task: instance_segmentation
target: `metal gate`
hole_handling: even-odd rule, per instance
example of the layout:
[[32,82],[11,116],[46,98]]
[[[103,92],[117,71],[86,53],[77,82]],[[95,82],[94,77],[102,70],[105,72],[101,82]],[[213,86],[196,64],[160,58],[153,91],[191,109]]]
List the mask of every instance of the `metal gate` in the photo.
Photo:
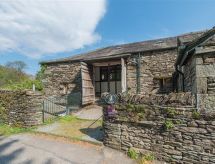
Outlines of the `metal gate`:
[[62,116],[69,114],[67,103],[67,96],[63,97],[54,97],[46,98],[43,102],[43,109],[42,113],[43,117],[43,122],[46,121],[44,120],[51,117]]

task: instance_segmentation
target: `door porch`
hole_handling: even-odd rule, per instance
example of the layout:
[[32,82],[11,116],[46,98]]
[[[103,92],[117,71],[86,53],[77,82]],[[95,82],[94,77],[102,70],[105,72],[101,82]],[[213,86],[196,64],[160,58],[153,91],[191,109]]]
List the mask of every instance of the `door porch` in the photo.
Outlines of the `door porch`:
[[109,92],[107,93],[116,94],[127,91],[126,90],[126,67],[125,60],[122,58],[117,60],[111,61],[96,62],[86,63],[82,64],[84,65],[82,71],[82,105],[84,105],[91,102],[95,102],[95,97],[101,97],[102,93]]

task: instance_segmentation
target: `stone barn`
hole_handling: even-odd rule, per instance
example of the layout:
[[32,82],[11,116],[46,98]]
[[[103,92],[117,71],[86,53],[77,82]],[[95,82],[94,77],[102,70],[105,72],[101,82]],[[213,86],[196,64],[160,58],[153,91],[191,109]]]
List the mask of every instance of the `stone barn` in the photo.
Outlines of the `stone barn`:
[[[194,95],[199,92],[204,92],[208,94],[214,92],[214,54],[213,50],[214,44],[213,39],[211,40],[208,38],[214,38],[214,29],[207,31],[195,32],[172,37],[146,41],[134,43],[119,45],[98,49],[94,51],[61,59],[41,62],[41,65],[45,65],[45,76],[43,80],[46,96],[57,96],[70,95],[71,99],[75,99],[75,103],[79,105],[84,105],[93,103],[100,97],[102,93],[107,92],[114,94],[124,92],[129,90],[132,93],[148,96],[152,94],[167,94],[176,91],[192,91]],[[192,71],[195,69],[196,71],[195,76]],[[196,68],[191,68],[194,64]],[[194,79],[193,76],[200,77]],[[207,44],[204,42],[208,40]]]

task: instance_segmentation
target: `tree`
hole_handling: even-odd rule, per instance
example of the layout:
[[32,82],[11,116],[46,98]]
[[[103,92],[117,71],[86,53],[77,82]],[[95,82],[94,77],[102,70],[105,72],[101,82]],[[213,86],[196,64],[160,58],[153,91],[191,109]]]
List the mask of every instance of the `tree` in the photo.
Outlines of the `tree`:
[[12,62],[7,62],[5,65],[6,67],[14,69],[18,71],[19,72],[23,72],[24,70],[27,66],[27,64],[25,62],[21,61],[14,61]]

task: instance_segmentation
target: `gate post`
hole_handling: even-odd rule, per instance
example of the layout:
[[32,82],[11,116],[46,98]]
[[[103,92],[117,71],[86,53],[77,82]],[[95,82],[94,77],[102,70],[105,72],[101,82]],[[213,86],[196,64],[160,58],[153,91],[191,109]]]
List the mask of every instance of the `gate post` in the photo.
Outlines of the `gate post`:
[[44,116],[45,118],[44,113],[44,109],[45,105],[44,104],[44,100],[43,102],[42,106],[43,104],[42,113],[42,120],[43,124],[45,120]]
[[67,104],[69,104],[68,100],[69,102],[68,98],[68,94],[66,97],[66,115],[69,115],[70,113],[69,109],[69,105]]

